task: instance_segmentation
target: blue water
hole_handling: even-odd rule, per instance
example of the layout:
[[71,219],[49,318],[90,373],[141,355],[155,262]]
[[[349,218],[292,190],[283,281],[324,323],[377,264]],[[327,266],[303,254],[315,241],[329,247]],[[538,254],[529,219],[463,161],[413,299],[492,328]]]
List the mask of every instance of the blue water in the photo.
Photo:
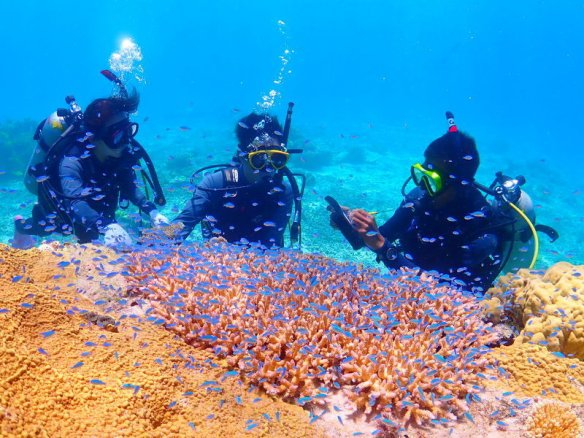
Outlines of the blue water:
[[[99,74],[125,37],[131,37],[142,49],[143,82],[134,81],[143,98],[136,120],[142,123],[140,139],[157,160],[162,182],[173,188],[167,213],[170,218],[188,197],[179,181],[198,166],[227,160],[234,146],[233,129],[238,118],[257,107],[256,103],[272,88],[279,93],[273,110],[283,118],[288,100],[296,103],[291,142],[305,149],[304,157],[291,163],[311,175],[305,201],[305,239],[307,248],[326,253],[333,252],[322,240],[341,246],[343,241],[328,228],[321,197],[330,193],[352,205],[386,211],[385,219],[400,200],[399,190],[412,161],[418,161],[428,143],[445,132],[444,110],[453,110],[460,128],[476,137],[482,159],[479,179],[488,184],[496,170],[525,175],[541,221],[559,228],[563,239],[543,249],[541,267],[562,259],[584,263],[584,252],[578,243],[584,239],[584,180],[581,176],[582,150],[584,48],[580,31],[584,16],[584,4],[572,1],[410,2],[370,1],[355,2],[269,1],[104,1],[20,3],[3,6],[0,30],[1,86],[0,124],[9,120],[41,119],[63,104],[64,95],[74,94],[82,106],[111,92],[110,84]],[[9,240],[12,214],[27,212],[31,199],[22,188],[16,171],[0,174],[0,197],[7,207],[0,224],[1,242]],[[291,51],[281,85],[273,83],[282,67],[281,57],[286,48]],[[24,158],[32,148],[32,143],[21,145]]]

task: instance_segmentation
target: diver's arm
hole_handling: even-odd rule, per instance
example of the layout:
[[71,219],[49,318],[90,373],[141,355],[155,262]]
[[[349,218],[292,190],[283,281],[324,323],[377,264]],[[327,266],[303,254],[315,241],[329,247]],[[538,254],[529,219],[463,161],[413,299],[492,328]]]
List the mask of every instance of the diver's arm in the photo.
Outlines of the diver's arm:
[[218,188],[220,184],[216,174],[206,175],[201,183],[195,190],[191,199],[186,204],[182,211],[171,223],[176,224],[182,223],[183,227],[176,231],[175,239],[179,241],[183,241],[188,237],[195,227],[209,212],[211,204],[211,190]]
[[73,221],[77,237],[82,241],[90,241],[97,238],[99,234],[99,228],[108,225],[111,221],[106,219],[97,211],[90,206],[84,197],[90,194],[90,188],[85,187],[82,176],[83,171],[79,157],[67,156],[62,159],[59,166],[59,178],[62,192],[66,197],[63,202],[68,206],[68,213]]
[[155,204],[147,199],[147,198],[143,191],[138,187],[138,183],[135,172],[130,168],[124,168],[122,172],[120,184],[121,194],[124,199],[127,199],[135,205],[142,211],[147,214],[156,209]]
[[395,212],[390,219],[387,220],[384,224],[379,227],[379,232],[383,237],[391,242],[397,240],[402,233],[406,231],[412,219],[413,213],[411,209],[404,207],[402,203]]
[[471,267],[476,266],[483,262],[486,258],[495,253],[498,245],[498,239],[495,234],[485,233],[467,244],[462,246],[462,262],[464,266]]
[[[398,250],[393,242],[398,238],[400,234],[406,230],[412,218],[412,214],[411,209],[403,207],[403,204],[386,223],[378,228],[375,223],[375,219],[369,214],[362,210],[356,210],[352,212],[352,217],[354,225],[368,247],[377,254],[377,261],[383,262],[385,266],[391,269],[397,269],[403,267],[413,268],[417,267],[412,261],[407,259]],[[378,231],[375,234],[371,231]]]

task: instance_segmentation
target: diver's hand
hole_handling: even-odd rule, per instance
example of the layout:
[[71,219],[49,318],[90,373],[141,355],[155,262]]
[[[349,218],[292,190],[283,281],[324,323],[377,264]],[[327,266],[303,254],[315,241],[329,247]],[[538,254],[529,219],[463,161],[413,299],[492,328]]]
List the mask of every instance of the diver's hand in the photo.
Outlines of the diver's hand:
[[491,255],[495,253],[498,245],[498,238],[493,234],[486,233],[466,245],[462,246],[462,262],[464,266],[473,266],[478,265]]
[[355,209],[350,211],[350,218],[354,228],[359,234],[365,244],[374,251],[378,250],[383,246],[385,241],[384,237],[380,234],[374,217],[363,209]]
[[149,214],[151,221],[152,226],[156,227],[161,226],[166,226],[170,225],[170,223],[169,219],[158,211],[159,210],[153,209]]
[[116,223],[112,223],[103,228],[104,238],[104,242],[106,246],[113,247],[124,246],[128,246],[132,244],[132,239],[125,229]]

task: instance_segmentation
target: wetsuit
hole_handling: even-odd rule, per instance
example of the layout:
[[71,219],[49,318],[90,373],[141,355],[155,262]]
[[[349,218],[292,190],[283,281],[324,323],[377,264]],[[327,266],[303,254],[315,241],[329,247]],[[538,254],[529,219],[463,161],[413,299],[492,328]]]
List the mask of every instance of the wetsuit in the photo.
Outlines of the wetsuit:
[[17,231],[23,234],[45,236],[55,232],[66,234],[75,234],[81,243],[89,242],[98,238],[101,229],[111,223],[116,222],[115,214],[121,198],[130,201],[147,214],[156,208],[154,204],[150,202],[139,188],[133,168],[137,161],[132,150],[126,149],[120,159],[109,159],[101,163],[84,143],[80,143],[74,138],[63,140],[72,142],[62,149],[66,152],[55,167],[47,172],[48,180],[39,184],[39,202],[34,206],[31,219],[16,222]]
[[176,238],[181,241],[187,238],[197,224],[201,222],[203,238],[222,237],[231,243],[246,242],[256,242],[267,247],[282,247],[284,243],[283,235],[290,218],[293,204],[293,193],[290,184],[282,179],[283,174],[279,173],[251,184],[245,180],[244,174],[239,167],[234,166],[205,175],[181,213],[173,222],[185,225]]
[[385,239],[385,245],[377,251],[378,257],[387,267],[395,269],[401,267],[418,267],[426,271],[436,271],[447,276],[455,283],[467,289],[480,292],[490,287],[501,268],[500,238],[492,231],[493,213],[491,207],[478,190],[470,185],[459,188],[455,198],[437,205],[437,199],[431,197],[423,190],[416,188],[409,193],[391,218],[379,228],[379,232]]

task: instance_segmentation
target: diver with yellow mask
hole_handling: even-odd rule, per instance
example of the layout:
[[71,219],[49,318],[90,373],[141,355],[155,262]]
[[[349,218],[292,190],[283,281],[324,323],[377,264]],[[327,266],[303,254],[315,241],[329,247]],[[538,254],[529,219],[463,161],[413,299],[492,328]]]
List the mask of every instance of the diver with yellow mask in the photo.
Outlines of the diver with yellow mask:
[[[507,258],[505,240],[509,238],[505,233],[497,206],[488,201],[482,191],[483,187],[476,183],[474,179],[480,163],[479,154],[474,139],[458,130],[451,113],[447,113],[449,127],[447,133],[432,142],[425,150],[423,163],[414,163],[410,169],[411,175],[403,186],[404,199],[392,217],[379,228],[373,215],[361,209],[342,210],[333,198],[327,197],[332,212],[331,220],[343,233],[355,249],[366,246],[377,254],[377,260],[383,262],[390,270],[405,267],[437,272],[440,277],[464,289],[480,294],[490,287],[502,268]],[[417,186],[407,194],[404,189],[411,180]]]

